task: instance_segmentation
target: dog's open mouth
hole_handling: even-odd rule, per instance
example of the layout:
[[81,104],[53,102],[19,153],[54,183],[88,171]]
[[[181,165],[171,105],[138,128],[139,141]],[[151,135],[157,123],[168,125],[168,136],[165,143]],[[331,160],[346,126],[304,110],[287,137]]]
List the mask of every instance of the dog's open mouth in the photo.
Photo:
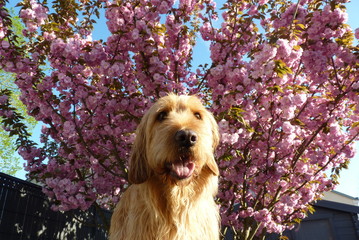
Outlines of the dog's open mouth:
[[183,179],[189,178],[193,173],[195,168],[195,164],[192,160],[190,156],[182,156],[176,161],[171,163],[167,163],[166,166],[166,167],[168,170],[170,175],[175,178],[182,180]]

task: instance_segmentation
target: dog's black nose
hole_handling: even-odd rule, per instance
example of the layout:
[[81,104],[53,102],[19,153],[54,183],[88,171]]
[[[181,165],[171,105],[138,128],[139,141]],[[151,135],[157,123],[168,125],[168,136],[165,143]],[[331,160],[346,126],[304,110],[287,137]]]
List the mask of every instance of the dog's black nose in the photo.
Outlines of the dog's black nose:
[[175,137],[176,142],[178,143],[180,147],[190,147],[194,145],[197,141],[197,136],[196,132],[195,132],[191,130],[180,130],[176,132]]

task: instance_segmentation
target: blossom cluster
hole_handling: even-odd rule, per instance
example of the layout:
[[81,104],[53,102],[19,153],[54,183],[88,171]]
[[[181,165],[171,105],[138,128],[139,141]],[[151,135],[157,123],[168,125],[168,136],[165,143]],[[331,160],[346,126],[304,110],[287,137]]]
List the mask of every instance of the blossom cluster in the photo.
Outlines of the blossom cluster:
[[[208,77],[208,84],[213,90],[212,96],[215,100],[213,106],[214,113],[223,117],[219,123],[222,139],[222,144],[218,152],[223,179],[219,197],[222,204],[222,223],[245,231],[251,226],[253,219],[261,224],[257,234],[265,232],[283,232],[287,222],[293,222],[304,217],[309,203],[320,197],[322,192],[332,190],[336,182],[324,172],[344,165],[355,155],[351,144],[358,136],[358,128],[354,127],[359,120],[357,103],[359,98],[355,89],[358,79],[355,72],[348,78],[343,68],[358,62],[358,58],[354,53],[349,51],[343,39],[350,34],[351,30],[346,24],[347,14],[339,7],[334,9],[329,4],[311,14],[311,3],[301,4],[293,3],[282,13],[274,12],[262,15],[264,27],[269,26],[274,40],[259,44],[263,36],[258,32],[252,31],[255,27],[253,22],[246,24],[246,19],[231,13],[235,11],[230,7],[223,14],[226,21],[221,28],[209,30],[217,33],[211,35],[215,43],[211,44],[213,66]],[[261,7],[243,3],[241,11],[253,11],[253,7]],[[233,40],[234,32],[237,28],[240,34]],[[250,61],[243,59],[243,55],[250,55]],[[233,206],[239,206],[239,211],[233,211]],[[283,34],[284,30],[293,34]],[[274,15],[279,16],[273,20]]]
[[[28,46],[18,46],[11,41],[13,32],[0,30],[0,67],[16,74],[16,83],[22,93],[21,98],[31,115],[44,124],[41,138],[42,146],[25,145],[19,148],[19,153],[27,162],[25,167],[31,177],[44,184],[44,192],[55,201],[54,210],[87,209],[93,202],[111,209],[127,187],[127,166],[135,129],[144,113],[155,100],[169,92],[181,94],[198,94],[217,118],[221,136],[221,143],[216,153],[221,173],[218,201],[221,206],[222,225],[236,228],[239,234],[261,235],[267,232],[281,232],[305,216],[309,203],[320,198],[323,192],[333,189],[336,184],[336,173],[354,156],[353,143],[359,136],[359,84],[357,47],[353,46],[353,34],[358,38],[358,29],[354,33],[346,23],[348,17],[343,7],[346,1],[333,0],[330,5],[323,1],[304,0],[297,3],[281,2],[282,6],[275,9],[269,8],[276,0],[242,1],[227,1],[217,13],[215,1],[164,0],[104,1],[82,1],[77,8],[65,11],[60,3],[55,12],[48,11],[49,7],[34,0],[28,0],[23,3],[20,16],[25,24],[24,34],[29,38]],[[105,40],[91,40],[92,25],[82,25],[76,13],[87,10],[89,6],[105,11],[106,25],[111,34]],[[192,59],[198,37],[210,43],[210,64],[197,69]],[[0,20],[1,29],[10,27],[3,8]],[[52,24],[52,19],[72,19]],[[214,23],[221,15],[221,25]],[[95,17],[89,14],[89,23]],[[3,117],[12,117],[2,112]],[[7,100],[0,97],[0,103]],[[333,175],[325,175],[331,170]]]
[[44,24],[46,19],[47,19],[47,12],[48,12],[47,8],[42,5],[35,0],[30,0],[29,3],[30,7],[29,8],[25,8],[21,10],[19,15],[22,19],[26,25],[26,29],[31,33],[37,31],[38,27]]
[[[5,11],[1,10],[0,15],[0,39],[3,39],[6,35],[7,28],[6,27],[4,24],[3,20],[7,15],[7,13]],[[0,7],[1,9],[5,6],[1,4],[0,3]]]

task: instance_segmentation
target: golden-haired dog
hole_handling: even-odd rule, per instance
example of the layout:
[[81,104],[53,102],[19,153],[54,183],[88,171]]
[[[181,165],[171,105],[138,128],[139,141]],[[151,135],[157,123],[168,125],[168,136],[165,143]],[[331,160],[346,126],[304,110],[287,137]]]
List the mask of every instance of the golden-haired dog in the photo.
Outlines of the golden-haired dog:
[[219,141],[218,128],[212,114],[208,112],[197,97],[171,94],[159,99],[149,110],[143,118],[137,129],[137,133],[132,152],[128,175],[132,184],[125,192],[115,209],[111,220],[110,235],[110,240],[206,240],[219,239],[219,207],[215,204],[214,197],[217,193],[219,171],[213,153]]

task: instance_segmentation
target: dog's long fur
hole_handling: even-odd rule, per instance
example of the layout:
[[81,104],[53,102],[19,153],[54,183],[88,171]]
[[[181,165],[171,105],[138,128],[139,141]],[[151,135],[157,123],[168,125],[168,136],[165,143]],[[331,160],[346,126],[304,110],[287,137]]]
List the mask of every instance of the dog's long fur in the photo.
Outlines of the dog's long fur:
[[[132,152],[129,170],[129,181],[133,184],[126,190],[115,209],[111,221],[110,240],[211,240],[219,239],[219,218],[218,207],[214,201],[214,197],[217,193],[219,171],[213,155],[219,140],[217,125],[212,115],[207,111],[196,97],[170,94],[156,102],[144,116],[137,130],[137,134]],[[181,130],[188,130],[196,133],[195,144],[189,147],[180,147],[175,138],[176,133]],[[192,174],[180,177],[171,170],[172,165],[180,161],[189,161],[194,163],[194,169]]]

